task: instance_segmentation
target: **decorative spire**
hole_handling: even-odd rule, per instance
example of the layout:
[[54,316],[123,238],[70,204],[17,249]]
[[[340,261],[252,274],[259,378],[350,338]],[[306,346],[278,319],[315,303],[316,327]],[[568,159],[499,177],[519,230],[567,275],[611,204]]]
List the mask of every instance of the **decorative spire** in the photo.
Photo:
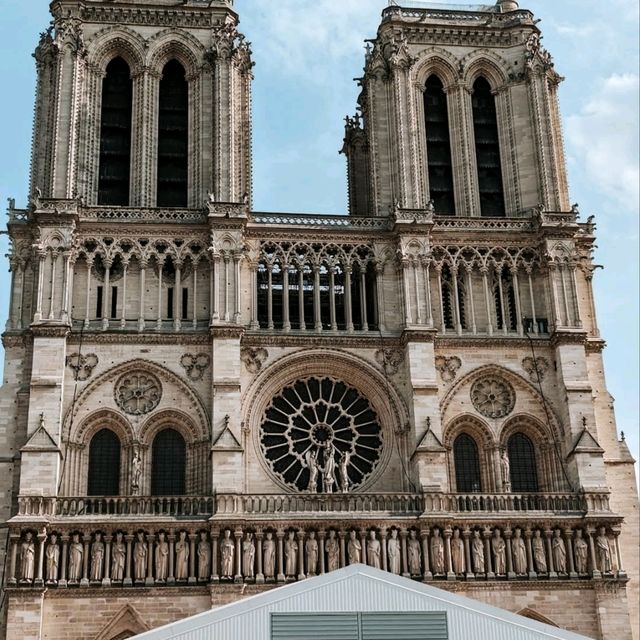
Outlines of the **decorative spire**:
[[496,5],[500,10],[501,13],[505,13],[517,10],[519,7],[518,2],[514,0],[498,0]]

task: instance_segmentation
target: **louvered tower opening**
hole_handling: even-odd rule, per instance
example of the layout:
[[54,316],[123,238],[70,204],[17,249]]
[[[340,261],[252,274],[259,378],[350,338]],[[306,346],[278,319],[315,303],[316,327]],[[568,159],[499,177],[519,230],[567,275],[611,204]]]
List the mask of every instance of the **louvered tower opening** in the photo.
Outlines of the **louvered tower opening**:
[[504,191],[502,178],[500,153],[495,98],[486,79],[481,77],[474,82],[472,101],[474,127],[481,214],[484,217],[505,217]]
[[437,76],[433,75],[427,79],[424,97],[429,182],[430,196],[434,203],[436,215],[455,215],[455,208],[451,151],[447,98],[441,81]]
[[99,205],[116,205],[129,206],[132,118],[132,83],[129,66],[122,58],[114,58],[107,67],[102,89],[102,101],[100,142],[98,200]]
[[158,207],[186,207],[188,186],[188,86],[185,75],[185,71],[181,64],[175,60],[171,60],[164,68],[160,83],[159,104],[157,202]]

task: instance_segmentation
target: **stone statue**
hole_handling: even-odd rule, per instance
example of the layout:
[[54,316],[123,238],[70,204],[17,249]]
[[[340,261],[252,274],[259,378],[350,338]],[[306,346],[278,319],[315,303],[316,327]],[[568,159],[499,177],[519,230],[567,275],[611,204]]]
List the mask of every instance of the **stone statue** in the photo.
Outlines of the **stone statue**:
[[82,577],[83,559],[83,546],[80,540],[79,534],[73,534],[71,543],[69,549],[69,565],[68,567],[69,583],[76,583],[80,581]]
[[361,557],[362,547],[360,542],[357,537],[357,534],[355,530],[351,530],[349,534],[349,539],[347,547],[348,556],[349,564],[354,564],[361,563]]
[[463,575],[465,571],[465,560],[464,543],[460,536],[460,530],[456,528],[453,532],[453,536],[451,542],[451,551],[453,572],[457,575]]
[[338,468],[338,472],[339,482],[342,493],[348,493],[350,484],[348,473],[348,469],[350,461],[351,456],[348,452],[344,452],[340,458]]
[[155,556],[155,573],[156,581],[161,582],[166,582],[168,575],[168,566],[169,546],[164,532],[160,532],[158,535],[158,541],[156,545]]
[[317,460],[317,451],[309,449],[305,455],[305,465],[309,470],[309,474],[308,491],[311,493],[317,493],[318,487],[319,466]]
[[180,531],[178,540],[176,541],[175,548],[176,555],[175,566],[175,577],[177,581],[180,580],[184,581],[188,579],[189,542],[187,540],[187,533],[184,531]]
[[197,546],[198,568],[198,581],[208,581],[210,576],[211,556],[210,544],[207,538],[207,534],[205,531],[201,531],[199,535],[200,539]]
[[375,530],[371,530],[369,533],[369,538],[366,545],[367,559],[369,565],[380,570],[381,566],[381,546],[380,542],[377,538]]
[[562,574],[567,574],[567,567],[566,548],[565,543],[561,536],[562,536],[561,530],[557,529],[554,532],[554,536],[552,542],[552,547],[553,561],[556,572]]
[[328,444],[325,449],[325,464],[322,469],[323,483],[323,491],[328,494],[332,494],[335,481],[335,462],[332,449]]
[[494,567],[496,575],[502,575],[506,574],[506,544],[504,539],[502,538],[500,530],[496,528],[494,531],[493,536],[491,541],[491,545],[494,557]]
[[417,538],[416,531],[412,529],[409,533],[408,546],[408,562],[409,572],[411,576],[417,576],[421,575],[421,557],[422,553],[421,551],[420,542]]
[[484,545],[479,532],[477,530],[473,532],[472,548],[473,568],[475,574],[485,574],[485,560]]
[[576,532],[576,538],[574,543],[575,555],[575,564],[577,573],[581,575],[587,574],[588,570],[588,544],[584,539],[582,530],[578,529]]
[[544,544],[544,540],[542,539],[540,530],[536,530],[532,542],[532,549],[535,566],[538,573],[548,573],[547,564]]
[[510,491],[511,486],[510,479],[510,463],[509,458],[506,451],[503,449],[501,456],[500,465],[501,463],[501,470],[502,486],[504,491]]
[[276,550],[275,543],[272,532],[266,532],[266,538],[263,543],[263,561],[265,578],[274,578],[275,574],[275,560]]
[[126,556],[126,545],[123,541],[123,533],[118,532],[112,548],[111,577],[112,581],[118,582],[123,581],[125,568]]
[[49,543],[46,549],[46,572],[47,584],[57,584],[60,549],[57,543],[57,534],[51,534]]
[[224,533],[224,536],[220,544],[221,550],[221,575],[225,578],[233,578],[233,565],[235,549],[233,540],[231,540],[231,531],[227,529]]
[[298,544],[295,538],[295,531],[289,531],[287,539],[284,546],[284,552],[286,563],[286,568],[285,575],[296,577]]
[[139,451],[137,447],[134,449],[132,462],[131,481],[131,489],[132,495],[138,495],[140,490],[140,482],[142,470],[142,463]]
[[145,581],[147,570],[147,546],[145,541],[143,532],[138,532],[136,536],[136,541],[134,547],[134,577],[136,581]]
[[21,582],[27,583],[34,581],[35,557],[35,545],[33,539],[33,535],[30,531],[25,534],[25,538],[21,546]]
[[307,564],[307,574],[313,576],[317,574],[318,554],[318,543],[315,532],[311,531],[305,545]]
[[326,543],[327,563],[328,571],[334,571],[340,568],[340,555],[339,544],[334,530],[329,530],[329,536]]
[[256,550],[252,532],[247,532],[245,539],[242,544],[243,554],[243,566],[244,576],[248,578],[253,578],[255,575],[255,556]]
[[440,534],[440,529],[434,528],[430,544],[431,552],[433,575],[441,575],[445,573],[444,546],[444,542]]
[[98,532],[95,535],[95,540],[92,546],[91,553],[91,565],[90,580],[93,582],[101,581],[103,576],[105,548],[102,539],[102,534]]
[[599,534],[596,540],[596,548],[598,567],[603,574],[607,573],[611,573],[612,569],[611,553],[608,538],[606,534],[606,530],[603,526],[598,529]]
[[527,559],[525,542],[521,535],[521,529],[517,528],[514,533],[514,537],[512,541],[512,551],[514,572],[518,575],[525,575],[527,572]]
[[400,553],[401,554],[400,542],[398,539],[398,533],[397,529],[392,529],[389,536],[391,536],[387,542],[388,566],[389,571],[399,576],[401,569]]

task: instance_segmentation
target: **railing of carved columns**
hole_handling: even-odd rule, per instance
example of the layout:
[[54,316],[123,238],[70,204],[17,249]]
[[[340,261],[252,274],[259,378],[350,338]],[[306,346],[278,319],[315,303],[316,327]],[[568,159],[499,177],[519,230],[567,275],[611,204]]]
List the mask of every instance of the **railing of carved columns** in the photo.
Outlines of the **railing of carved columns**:
[[234,252],[233,256],[234,268],[234,324],[239,325],[241,321],[241,267],[240,263],[243,255],[239,252]]
[[[120,326],[122,329],[126,328],[126,320],[127,286],[127,276],[128,272],[129,260],[124,258],[123,263],[122,290],[121,315],[120,322]],[[140,294],[140,298],[144,297],[141,290]]]
[[509,267],[513,283],[516,317],[516,326],[518,334],[522,336],[524,332],[523,329],[522,310],[520,294],[520,290],[518,272],[518,267],[517,265]]
[[320,287],[320,265],[314,262],[312,269],[313,269],[314,285],[313,299],[314,319],[314,328],[317,333],[322,332],[323,327],[322,323],[321,312]]

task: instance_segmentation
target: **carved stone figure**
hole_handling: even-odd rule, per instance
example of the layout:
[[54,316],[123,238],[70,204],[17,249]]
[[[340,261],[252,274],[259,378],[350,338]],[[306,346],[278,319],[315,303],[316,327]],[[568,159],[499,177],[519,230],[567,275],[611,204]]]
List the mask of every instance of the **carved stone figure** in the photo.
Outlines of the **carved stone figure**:
[[512,551],[514,572],[519,575],[525,575],[527,572],[527,562],[525,542],[521,535],[521,531],[518,527],[514,533],[514,537],[512,541]]
[[134,547],[134,579],[137,581],[145,581],[147,570],[147,546],[145,541],[143,532],[138,532],[136,536],[136,541]]
[[349,535],[349,539],[347,549],[349,564],[356,564],[361,562],[361,557],[362,547],[360,542],[357,538],[356,530],[351,530]]
[[93,583],[102,580],[104,565],[104,557],[105,549],[101,533],[95,533],[95,540],[92,546],[91,553],[91,566],[90,579]]
[[536,530],[532,542],[532,549],[535,566],[538,573],[548,573],[547,564],[544,539],[542,539],[540,530]]
[[606,534],[606,530],[604,527],[600,527],[598,536],[596,539],[596,551],[599,570],[603,573],[610,573],[612,570],[611,553],[608,538]]
[[500,464],[501,468],[502,486],[504,491],[510,491],[511,484],[510,481],[510,463],[509,458],[506,451],[503,449],[501,456]]
[[210,576],[211,556],[210,544],[207,538],[207,534],[205,531],[201,531],[199,535],[200,539],[197,546],[198,568],[198,581],[208,581]]
[[263,562],[265,578],[274,578],[275,574],[275,559],[276,551],[275,542],[273,539],[273,535],[270,531],[266,533],[266,538],[263,542]]
[[188,579],[189,542],[187,540],[187,533],[184,531],[180,531],[178,540],[176,541],[175,548],[176,555],[175,564],[175,577],[177,581],[181,580],[183,581]]
[[554,567],[557,573],[562,574],[567,574],[567,568],[566,547],[563,539],[561,530],[557,529],[554,532],[554,536],[552,542],[552,550]]
[[318,555],[318,543],[315,532],[311,531],[305,545],[307,565],[307,574],[313,576],[317,574]]
[[576,538],[574,543],[575,555],[575,564],[577,573],[584,576],[588,571],[588,544],[583,537],[583,532],[579,528],[576,532]]
[[308,467],[309,471],[308,491],[311,493],[317,493],[318,489],[318,484],[319,466],[317,460],[317,451],[309,449],[305,455],[306,466]]
[[286,562],[285,575],[288,576],[296,576],[297,563],[298,544],[295,538],[295,531],[289,531],[284,547],[284,553]]
[[21,546],[21,582],[27,583],[28,582],[32,582],[34,578],[35,556],[35,545],[33,539],[33,535],[30,531],[25,534],[25,538]]
[[124,575],[126,558],[126,545],[123,539],[123,533],[118,532],[112,547],[111,576],[112,581],[120,582],[124,579]]
[[416,576],[421,575],[421,558],[422,554],[419,540],[417,538],[416,531],[412,529],[409,533],[408,545],[407,549],[408,555],[408,560],[409,572],[411,576]]
[[480,535],[480,532],[476,530],[473,534],[472,547],[473,568],[475,574],[485,574],[485,558],[484,545]]
[[76,583],[80,581],[82,577],[83,546],[80,540],[79,534],[73,534],[69,549],[69,565],[68,567],[69,583]]
[[330,530],[328,538],[325,545],[327,554],[327,565],[328,571],[334,571],[340,568],[340,556],[339,543],[335,536],[336,535],[334,530]]
[[333,489],[335,481],[335,461],[333,456],[333,452],[330,446],[325,447],[325,464],[322,469],[321,467],[323,483],[323,492],[329,494],[333,493]]
[[445,573],[444,547],[444,543],[443,539],[440,535],[440,529],[435,528],[432,536],[430,545],[432,564],[432,568],[434,575],[441,575]]
[[47,584],[53,584],[57,583],[60,551],[59,545],[57,543],[57,534],[52,534],[46,549],[46,574]]
[[142,463],[139,451],[137,447],[134,450],[132,462],[131,481],[131,491],[132,495],[138,495],[140,491],[140,482],[142,470]]
[[494,568],[496,575],[502,575],[506,574],[506,545],[505,541],[502,537],[499,529],[495,529],[491,541],[491,545],[494,557]]
[[221,575],[226,578],[230,578],[233,577],[233,565],[235,549],[233,540],[231,540],[231,531],[227,529],[224,533],[224,536],[220,544],[221,552]]
[[456,528],[453,532],[453,536],[451,542],[451,548],[452,564],[453,570],[456,575],[462,575],[465,571],[465,560],[464,543],[460,536],[460,530]]
[[253,537],[253,533],[249,532],[245,535],[245,539],[242,544],[243,554],[243,569],[245,577],[252,578],[255,576],[255,545]]
[[370,530],[366,548],[368,565],[380,569],[381,567],[381,546],[380,542],[377,538],[375,530]]
[[158,540],[155,551],[155,573],[156,581],[163,582],[167,580],[168,574],[168,566],[169,546],[164,532],[160,532],[158,535]]
[[349,480],[348,471],[349,464],[351,456],[348,452],[344,452],[339,460],[338,468],[338,472],[339,482],[342,493],[348,493],[350,484]]
[[401,553],[400,542],[398,538],[398,533],[397,529],[392,529],[390,533],[390,537],[387,542],[388,568],[390,572],[399,575],[401,570],[401,560],[400,562]]

